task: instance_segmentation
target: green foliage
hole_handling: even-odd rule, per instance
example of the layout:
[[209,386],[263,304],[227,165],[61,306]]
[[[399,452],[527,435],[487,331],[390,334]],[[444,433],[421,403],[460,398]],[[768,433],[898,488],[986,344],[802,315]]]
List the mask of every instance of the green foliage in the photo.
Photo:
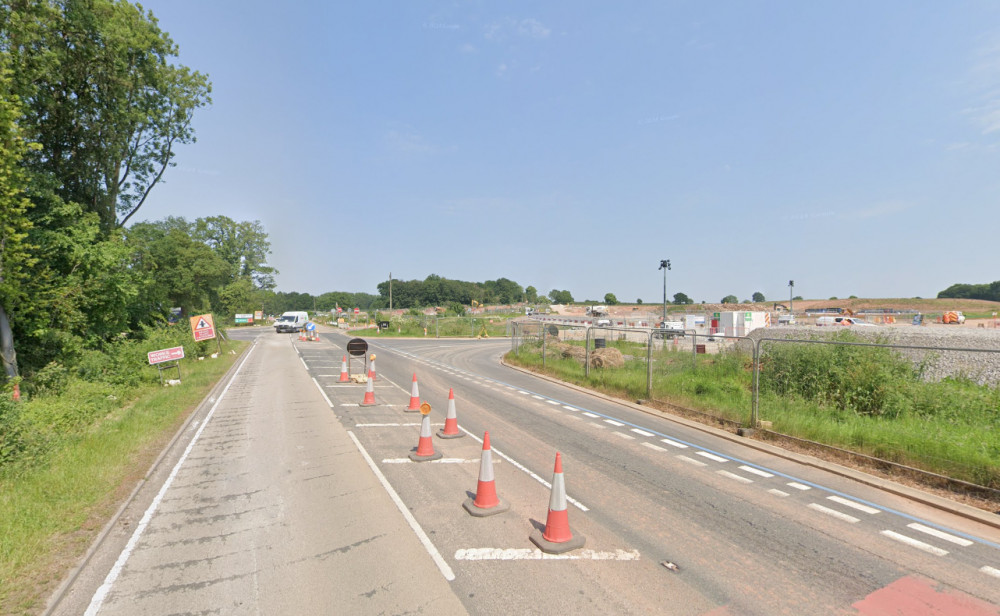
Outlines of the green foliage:
[[525,297],[527,302],[532,303],[536,302],[538,299],[538,292],[536,288],[530,285],[525,288]]
[[728,295],[723,297],[720,303],[725,304],[734,304],[738,303],[738,298],[734,295]]
[[618,301],[616,297],[613,293],[607,293],[604,297],[604,303],[608,305],[617,305]]
[[752,295],[751,299],[754,303],[758,303],[766,301],[765,295],[759,291],[755,291]]
[[993,301],[1000,301],[1000,280],[991,283],[975,284],[955,284],[942,291],[937,294],[937,298],[973,299],[977,299]]
[[549,292],[548,297],[556,304],[570,304],[574,301],[571,293],[567,290],[558,290],[554,289]]
[[693,300],[688,296],[684,293],[674,293],[673,300],[673,304],[678,305],[686,305],[693,304]]

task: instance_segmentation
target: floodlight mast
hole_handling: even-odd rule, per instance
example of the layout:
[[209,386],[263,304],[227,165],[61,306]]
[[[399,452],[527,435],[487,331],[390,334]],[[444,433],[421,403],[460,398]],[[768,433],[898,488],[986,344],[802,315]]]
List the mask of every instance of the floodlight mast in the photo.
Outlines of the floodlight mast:
[[661,260],[660,263],[659,269],[663,270],[663,321],[666,322],[667,312],[667,304],[666,281],[666,272],[671,269],[671,265],[670,260]]

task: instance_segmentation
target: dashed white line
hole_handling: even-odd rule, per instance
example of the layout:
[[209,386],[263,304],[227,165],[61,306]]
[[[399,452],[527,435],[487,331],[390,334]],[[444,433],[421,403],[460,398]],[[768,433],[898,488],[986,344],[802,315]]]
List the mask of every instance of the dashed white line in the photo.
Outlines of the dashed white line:
[[884,530],[880,533],[885,536],[893,539],[931,554],[939,556],[944,556],[948,554],[948,551],[936,547],[890,530]]
[[642,436],[648,437],[652,437],[655,435],[651,433],[637,428],[632,428],[631,431]]
[[518,390],[518,393],[525,395],[531,395],[529,392],[521,390]]
[[688,445],[672,440],[668,438],[662,438],[661,442],[677,448],[684,449],[688,448]]
[[766,478],[770,478],[774,476],[773,474],[746,465],[742,465],[738,468],[747,472]]
[[694,465],[703,467],[708,465],[705,463],[686,456],[682,455],[678,455],[677,458],[681,460]]
[[577,409],[573,407],[567,405],[563,405],[563,408],[570,411],[577,411]]
[[614,420],[608,419],[604,419],[604,422],[617,427],[621,427],[625,425],[624,424],[620,422]]
[[949,542],[965,547],[971,546],[973,542],[963,538],[952,535],[918,523],[912,523],[907,525],[910,528]]
[[627,440],[633,440],[636,438],[635,437],[625,433],[619,432],[612,432],[617,436],[618,436]]
[[978,570],[988,575],[998,578],[1000,578],[1000,569],[995,568],[990,566],[983,566]]
[[729,478],[746,484],[753,483],[753,480],[739,475],[737,474],[722,470],[718,470],[716,473]]
[[723,457],[715,455],[705,451],[696,451],[695,454],[712,460],[718,462],[722,463],[727,462],[727,459]]
[[553,405],[559,405],[559,402],[549,399],[551,400],[546,400],[547,403]]
[[[481,463],[481,458],[477,459],[444,458],[443,458],[435,460],[430,460],[430,464],[464,464]],[[382,464],[406,464],[415,463],[409,458],[396,458],[394,459],[383,459]],[[493,464],[498,464],[501,460],[492,460]]]
[[856,523],[860,521],[859,519],[849,515],[826,507],[815,503],[811,503],[807,506],[814,510],[850,523]]
[[795,489],[803,491],[811,490],[811,487],[795,482],[790,482],[785,484]]
[[874,515],[880,512],[878,509],[841,497],[835,495],[831,496],[828,496],[827,499],[863,512]]
[[541,396],[537,395],[532,395],[533,398],[539,400],[545,400],[545,398]]
[[657,451],[663,452],[667,451],[667,449],[651,443],[647,442],[642,442],[641,445],[654,450]]
[[600,416],[596,414],[589,412],[584,412],[583,414],[586,416],[593,418],[600,418]]
[[769,488],[768,493],[781,497],[788,497],[789,493],[776,489],[770,489]]

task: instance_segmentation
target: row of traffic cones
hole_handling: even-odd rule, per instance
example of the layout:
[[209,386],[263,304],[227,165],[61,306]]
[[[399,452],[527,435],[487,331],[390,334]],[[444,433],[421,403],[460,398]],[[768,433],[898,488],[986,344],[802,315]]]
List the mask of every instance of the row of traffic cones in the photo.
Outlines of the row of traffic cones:
[[312,331],[300,330],[299,340],[304,342],[309,341],[319,341],[319,337],[318,333],[314,330]]

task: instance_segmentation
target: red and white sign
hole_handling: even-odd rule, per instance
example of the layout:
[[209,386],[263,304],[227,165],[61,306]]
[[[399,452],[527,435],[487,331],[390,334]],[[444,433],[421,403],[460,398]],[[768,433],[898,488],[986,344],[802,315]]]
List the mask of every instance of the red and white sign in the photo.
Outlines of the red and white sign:
[[147,353],[149,364],[153,365],[170,361],[181,359],[185,357],[183,347],[174,347],[167,349],[152,351]]
[[211,314],[207,314],[190,317],[191,328],[194,336],[194,340],[198,341],[215,338],[216,337],[213,318]]
[[360,309],[356,307],[355,309],[354,307],[354,314],[356,314],[356,315],[360,313]]

